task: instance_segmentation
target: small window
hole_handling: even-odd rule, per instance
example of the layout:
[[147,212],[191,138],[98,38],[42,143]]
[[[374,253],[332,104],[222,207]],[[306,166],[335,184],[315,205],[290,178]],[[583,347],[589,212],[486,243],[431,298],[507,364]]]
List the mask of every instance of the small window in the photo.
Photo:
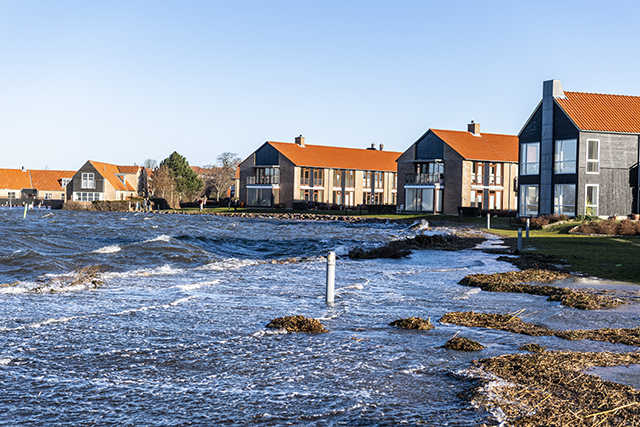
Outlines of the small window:
[[540,145],[539,141],[534,143],[525,143],[521,144],[520,161],[520,173],[523,175],[534,175],[539,174],[539,163]]
[[586,215],[598,216],[598,185],[586,185],[586,192],[585,211]]
[[575,216],[576,188],[575,184],[561,184],[554,186],[554,213],[558,215],[562,215]]
[[95,189],[94,173],[82,173],[82,179],[81,188],[84,189]]
[[556,174],[576,173],[577,141],[574,139],[571,140],[557,140],[555,145],[554,168]]
[[596,174],[599,173],[599,140],[587,140],[587,166],[586,173]]

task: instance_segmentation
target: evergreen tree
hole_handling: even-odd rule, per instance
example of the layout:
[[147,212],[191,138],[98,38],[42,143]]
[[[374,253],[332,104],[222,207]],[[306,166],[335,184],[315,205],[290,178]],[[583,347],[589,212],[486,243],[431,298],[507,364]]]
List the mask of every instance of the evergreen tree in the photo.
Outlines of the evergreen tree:
[[167,167],[171,176],[175,182],[175,192],[183,198],[191,199],[197,195],[204,187],[204,183],[190,167],[188,162],[185,157],[174,151],[171,155],[160,163],[159,168]]

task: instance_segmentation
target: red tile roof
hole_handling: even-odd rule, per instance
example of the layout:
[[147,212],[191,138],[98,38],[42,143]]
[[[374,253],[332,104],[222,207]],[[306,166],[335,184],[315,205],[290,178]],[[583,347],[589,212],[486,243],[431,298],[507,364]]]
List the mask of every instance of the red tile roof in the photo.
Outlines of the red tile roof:
[[43,170],[31,170],[29,171],[34,189],[41,190],[61,191],[65,189],[62,185],[62,179],[67,178],[71,179],[75,173],[75,171],[65,171]]
[[588,130],[609,132],[640,133],[640,97],[630,96],[573,92],[564,92],[566,98],[554,98],[558,104],[581,130]]
[[518,162],[518,137],[514,135],[493,134],[489,133],[481,133],[478,137],[469,132],[432,129],[430,130],[457,152],[465,159],[470,160],[492,161],[505,162]]
[[15,190],[20,190],[24,188],[33,188],[31,182],[30,176],[28,171],[24,171],[20,169],[0,169],[0,188],[4,189]]
[[402,153],[397,152],[325,146],[313,145],[306,144],[303,147],[295,143],[289,143],[268,141],[266,142],[272,146],[297,166],[342,169],[385,171],[396,172],[396,160]]
[[[89,161],[94,167],[116,190],[125,191],[137,191],[125,180],[124,184],[115,174],[119,174],[130,173],[128,174],[136,173],[140,167],[136,166],[120,166],[94,161]],[[134,172],[127,172],[132,171]]]

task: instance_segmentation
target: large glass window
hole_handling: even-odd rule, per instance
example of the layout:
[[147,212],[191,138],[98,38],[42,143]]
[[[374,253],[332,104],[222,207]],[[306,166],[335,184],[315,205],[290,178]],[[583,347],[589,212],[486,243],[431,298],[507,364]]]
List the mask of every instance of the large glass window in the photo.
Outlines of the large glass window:
[[576,210],[575,211],[576,201],[576,188],[575,184],[561,184],[554,186],[554,213],[560,215],[575,216]]
[[500,163],[491,163],[489,167],[489,185],[502,185],[502,164]]
[[364,171],[363,176],[363,186],[365,189],[369,189],[371,188],[371,184],[372,172],[370,171]]
[[[340,188],[342,187],[343,182],[344,178],[343,177],[345,172],[341,170],[333,170],[333,187]],[[339,204],[341,202],[334,202]]]
[[384,176],[383,172],[374,172],[374,188],[382,188],[384,187],[383,176]]
[[304,186],[308,186],[310,185],[311,173],[311,169],[309,168],[302,168],[301,171],[301,178],[300,185]]
[[433,188],[407,188],[405,191],[405,199],[406,205],[405,210],[410,211],[434,212],[435,201],[434,196],[437,197],[439,202],[441,196],[440,191]]
[[520,214],[528,216],[538,214],[539,194],[539,185],[521,185],[520,204]]
[[587,140],[587,167],[586,172],[595,174],[599,173],[599,140]]
[[322,187],[324,184],[324,169],[316,168],[313,172],[313,178],[314,176],[313,185],[315,187]]
[[279,168],[256,168],[255,170],[254,177],[249,177],[248,184],[279,184],[279,176],[280,172]]
[[555,144],[554,167],[556,174],[572,173],[576,173],[577,144],[576,139],[570,140],[557,140]]
[[539,174],[539,163],[540,145],[539,141],[534,143],[525,143],[521,144],[520,161],[520,175],[532,175]]
[[345,172],[344,170],[345,187],[350,188],[356,187],[355,186],[355,170],[346,170]]
[[82,178],[81,187],[83,189],[91,189],[95,188],[95,186],[94,173],[82,173],[81,178]]
[[585,212],[587,215],[598,216],[598,185],[586,185],[586,200],[585,205],[586,207]]
[[252,206],[259,206],[272,207],[272,188],[247,188],[247,205]]
[[73,192],[73,197],[75,201],[90,202],[94,201],[101,200],[102,194],[103,193],[85,192]]
[[441,183],[444,178],[444,164],[435,162],[429,162],[427,163],[422,163],[416,164],[416,170],[415,177],[413,177],[413,181],[410,176],[409,178],[410,181],[420,184],[435,183]]
[[471,183],[474,184],[482,184],[483,182],[484,168],[484,163],[482,162],[472,162],[472,168]]

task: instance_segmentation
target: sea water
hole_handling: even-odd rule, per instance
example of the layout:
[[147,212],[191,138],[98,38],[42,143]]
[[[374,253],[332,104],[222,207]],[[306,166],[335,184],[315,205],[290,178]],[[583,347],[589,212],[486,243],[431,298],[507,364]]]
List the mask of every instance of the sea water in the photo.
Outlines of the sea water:
[[[627,346],[587,341],[566,341],[553,337],[531,337],[492,330],[460,327],[437,322],[445,312],[470,310],[504,314],[525,309],[526,321],[561,329],[638,326],[638,314],[624,309],[583,312],[531,295],[489,293],[457,284],[467,274],[507,271],[515,267],[477,249],[452,252],[421,250],[402,260],[350,260],[344,256],[337,260],[335,306],[325,305],[326,254],[332,250],[344,255],[353,246],[371,247],[416,234],[405,225],[232,218],[204,215],[178,215],[50,211],[29,211],[25,220],[18,209],[1,209],[0,214],[0,285],[0,312],[0,425],[103,425],[136,426],[239,425],[411,425],[464,426],[492,423],[492,415],[475,408],[464,395],[477,381],[466,372],[474,359],[519,352],[518,346],[533,342],[555,349],[590,351],[633,351]],[[297,314],[319,319],[330,332],[325,334],[296,334],[264,328],[274,318]],[[74,270],[91,265],[103,267],[102,284],[80,283],[70,286],[67,279]],[[456,333],[488,346],[481,352],[466,353],[446,349],[441,346]],[[388,326],[393,320],[413,316],[430,318],[436,330],[410,331]]]

